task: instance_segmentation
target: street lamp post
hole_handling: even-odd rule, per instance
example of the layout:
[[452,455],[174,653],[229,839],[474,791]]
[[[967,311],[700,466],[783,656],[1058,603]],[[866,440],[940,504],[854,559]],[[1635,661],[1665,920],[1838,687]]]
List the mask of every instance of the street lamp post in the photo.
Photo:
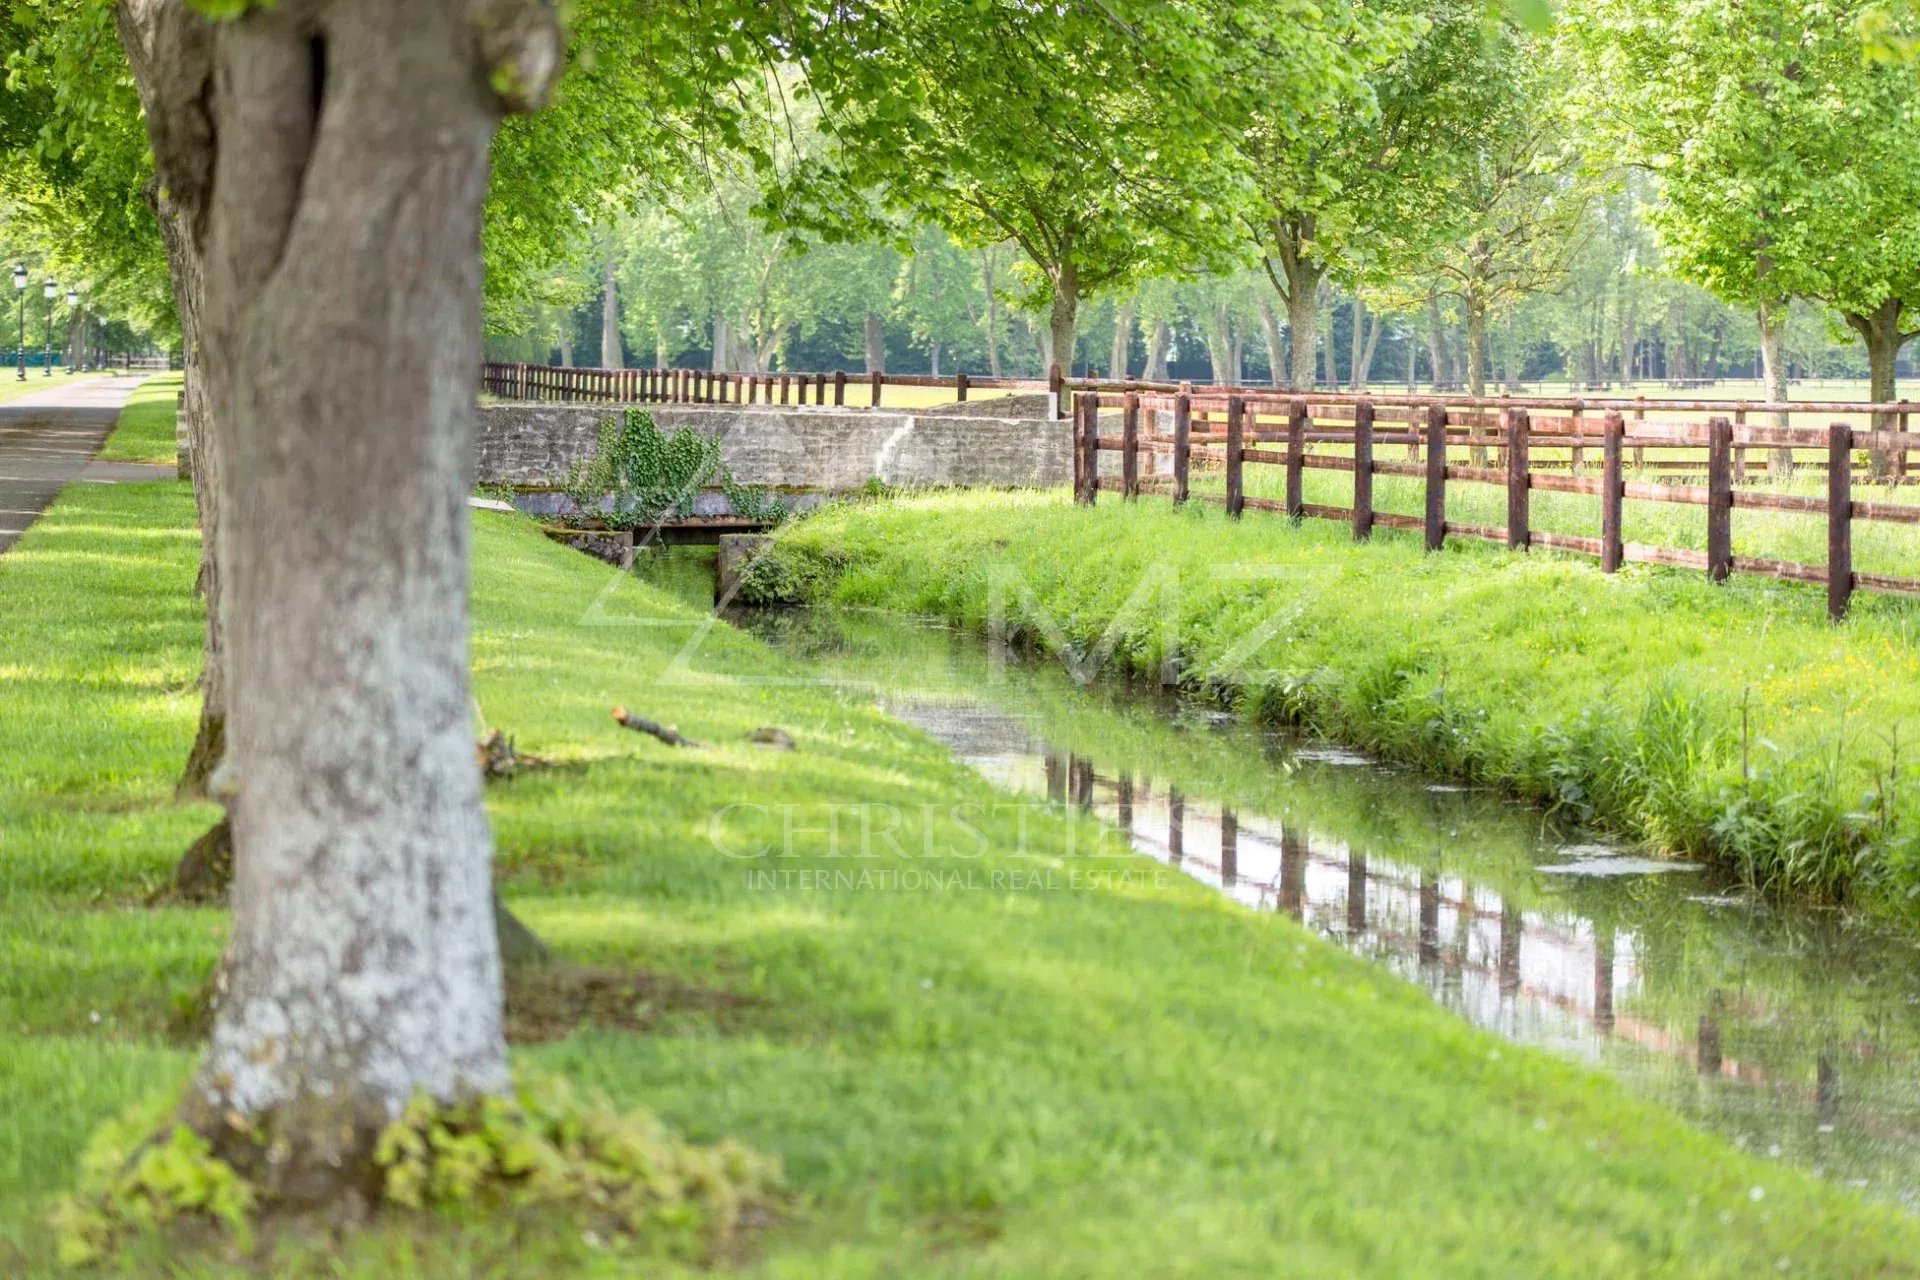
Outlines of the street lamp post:
[[[80,300],[80,294],[76,288],[69,288],[66,293],[66,302],[69,309],[69,330],[71,355],[75,364],[84,365],[83,354],[80,349],[80,342],[83,337],[80,326],[75,325],[72,318],[75,314]],[[70,364],[67,371],[70,375],[75,371],[74,365]]]
[[25,293],[28,282],[28,269],[23,263],[15,267],[13,274],[13,283],[19,299],[19,324],[17,352],[17,380],[25,380],[27,376],[24,353],[24,311]]
[[45,341],[45,348],[43,360],[43,377],[51,378],[52,374],[51,324],[54,304],[59,292],[59,286],[55,280],[49,278],[44,284],[44,296],[46,300]]

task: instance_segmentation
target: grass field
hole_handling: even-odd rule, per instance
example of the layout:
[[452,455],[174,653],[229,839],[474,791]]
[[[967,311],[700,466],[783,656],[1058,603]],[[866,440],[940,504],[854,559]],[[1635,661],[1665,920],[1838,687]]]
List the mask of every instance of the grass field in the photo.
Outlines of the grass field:
[[1343,524],[1252,512],[1236,523],[1208,503],[1175,510],[1162,498],[1075,508],[1063,494],[943,494],[828,510],[790,526],[753,577],[763,590],[928,614],[983,628],[998,607],[1014,636],[1083,653],[1110,649],[1112,664],[1152,673],[1176,653],[1183,682],[1263,717],[1287,719],[1397,759],[1497,784],[1667,849],[1726,860],[1760,883],[1825,899],[1853,894],[1905,911],[1920,891],[1920,827],[1911,748],[1920,720],[1920,607],[1892,597],[1856,596],[1854,618],[1838,629],[1826,621],[1817,590],[1740,575],[1718,587],[1697,573],[1636,567],[1605,577],[1590,560],[1460,541],[1430,557],[1415,536],[1385,530],[1358,547]]
[[122,414],[119,426],[98,455],[103,460],[171,465],[176,461],[175,407],[185,377],[181,372],[156,374],[135,390]]
[[[1255,915],[1152,865],[1102,847],[1085,818],[991,807],[1006,798],[930,742],[722,625],[676,675],[702,614],[547,541],[517,516],[476,515],[474,666],[485,719],[560,765],[490,790],[505,889],[515,908],[571,959],[731,995],[735,1004],[665,998],[645,1033],[590,1027],[517,1054],[520,1064],[652,1109],[696,1140],[732,1135],[783,1159],[794,1194],[786,1220],[707,1271],[770,1277],[991,1276],[1887,1276],[1910,1273],[1920,1255],[1920,1225],[1786,1166],[1729,1148],[1571,1064],[1499,1044],[1284,919]],[[0,1274],[47,1274],[46,1196],[67,1184],[88,1130],[134,1099],[178,1087],[196,1051],[167,1028],[213,966],[226,928],[222,912],[141,904],[212,812],[170,802],[171,781],[193,733],[197,627],[191,493],[171,483],[71,489],[0,565],[0,957]],[[112,1270],[129,1275],[369,1278],[672,1275],[686,1268],[621,1258],[559,1222],[494,1216],[453,1224],[393,1218],[362,1232],[292,1238],[271,1262],[137,1251]],[[929,870],[974,877],[920,889],[830,880],[812,889],[755,883],[747,871]],[[707,747],[677,752],[612,724],[615,701],[674,724]],[[854,840],[861,804],[899,811],[899,847]],[[749,746],[749,731],[773,723],[794,736],[792,752]],[[958,548],[952,510],[933,505],[915,517]]]
[[0,404],[26,396],[111,375],[71,374],[57,369],[51,379],[43,376],[38,368],[29,368],[27,378],[23,381],[17,379],[13,367],[9,365],[0,365]]

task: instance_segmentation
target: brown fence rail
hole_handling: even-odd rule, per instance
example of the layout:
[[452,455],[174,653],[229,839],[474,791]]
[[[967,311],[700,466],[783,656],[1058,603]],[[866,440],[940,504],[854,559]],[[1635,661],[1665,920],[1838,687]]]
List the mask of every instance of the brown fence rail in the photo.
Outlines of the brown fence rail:
[[486,363],[482,371],[482,391],[502,399],[570,402],[771,405],[845,405],[848,385],[868,387],[868,407],[883,407],[885,386],[952,389],[957,401],[967,401],[970,389],[1060,393],[1065,380],[1057,373],[1049,380],[972,377],[964,373],[946,376],[835,372],[760,374],[734,373],[681,368],[616,370],[520,364]]
[[[1920,436],[1906,430],[1920,403],[1776,402],[1688,399],[1362,394],[1067,377],[1056,367],[1046,381],[847,372],[752,374],[686,369],[617,370],[487,363],[481,376],[484,392],[503,399],[616,403],[845,406],[848,384],[866,384],[869,407],[883,407],[886,386],[949,388],[960,402],[974,389],[1051,393],[1050,412],[1074,420],[1075,495],[1090,503],[1101,489],[1118,489],[1127,499],[1152,491],[1222,503],[1236,517],[1248,508],[1348,522],[1362,540],[1377,526],[1422,532],[1429,550],[1456,536],[1495,541],[1516,549],[1537,546],[1596,556],[1607,573],[1630,561],[1700,569],[1719,581],[1736,572],[1827,585],[1831,615],[1842,618],[1855,589],[1920,597],[1920,580],[1853,570],[1852,525],[1859,520],[1920,524],[1920,507],[1854,497],[1861,479],[1901,484]],[[1732,554],[1731,519],[1734,507],[1824,516],[1828,525],[1826,564],[1814,565]],[[1624,542],[1621,515],[1628,500],[1703,507],[1708,523],[1705,551]],[[1599,538],[1531,529],[1530,496],[1534,491],[1590,494],[1601,500]],[[1476,525],[1446,519],[1446,491],[1452,482],[1505,487],[1506,524]],[[1372,501],[1376,474],[1424,481],[1424,516],[1379,511]],[[1766,492],[1749,486],[1774,474],[1776,460],[1797,470],[1826,473],[1826,497]],[[1353,476],[1351,506],[1304,502],[1306,470],[1345,471]],[[1248,465],[1284,468],[1284,501],[1246,495],[1243,476]],[[1224,473],[1224,493],[1191,494],[1194,463]],[[1122,453],[1121,478],[1099,479],[1098,454],[1105,449]],[[1171,455],[1170,474],[1142,476],[1141,458]],[[1783,425],[1808,415],[1830,419],[1818,427]],[[1405,460],[1381,458],[1380,448],[1404,445]],[[1705,477],[1705,486],[1642,477]],[[1102,419],[1118,415],[1119,436],[1102,432]]]
[[[1744,426],[1719,413],[1700,423],[1639,427],[1618,407],[1607,407],[1593,420],[1534,413],[1553,404],[1504,402],[1497,415],[1480,411],[1493,405],[1395,398],[1296,396],[1085,391],[1075,403],[1074,490],[1077,502],[1092,503],[1103,489],[1132,500],[1144,492],[1167,492],[1176,503],[1196,498],[1224,505],[1230,516],[1252,509],[1348,522],[1357,541],[1383,526],[1421,532],[1430,551],[1456,536],[1496,541],[1514,550],[1536,546],[1593,555],[1610,574],[1627,561],[1697,568],[1718,582],[1735,572],[1827,585],[1829,613],[1842,618],[1856,589],[1920,597],[1920,580],[1853,571],[1852,526],[1858,519],[1920,525],[1920,506],[1855,499],[1854,452],[1866,448],[1898,459],[1920,444],[1920,436],[1835,423],[1821,429]],[[1812,565],[1732,554],[1732,514],[1735,507],[1825,516],[1828,528],[1826,564]],[[1736,450],[1743,446],[1822,451],[1827,490],[1824,498],[1736,487]],[[1703,506],[1708,524],[1705,551],[1623,542],[1622,517],[1626,500]],[[1601,500],[1599,538],[1532,530],[1529,498],[1536,491],[1590,494]],[[1506,490],[1506,523],[1498,527],[1448,521],[1445,494],[1452,483],[1500,486]],[[1627,480],[1629,450],[1698,451],[1705,457],[1681,465],[1707,478],[1705,486]],[[1423,516],[1377,511],[1372,497],[1376,474],[1424,480]],[[1304,472],[1311,469],[1351,473],[1351,506],[1305,503]],[[1284,501],[1248,496],[1244,479],[1249,464],[1284,468]],[[1196,461],[1224,474],[1224,491],[1195,494],[1190,483]],[[1121,453],[1120,477],[1100,476],[1100,452]],[[1141,459],[1170,456],[1169,474],[1142,476]],[[1381,460],[1380,444],[1406,444],[1407,461]],[[1599,475],[1582,474],[1583,452],[1599,450]],[[1383,430],[1382,401],[1403,420]],[[1343,447],[1344,453],[1314,453],[1321,444]],[[1453,462],[1463,447],[1472,453],[1467,466]],[[1103,429],[1118,410],[1118,435]]]

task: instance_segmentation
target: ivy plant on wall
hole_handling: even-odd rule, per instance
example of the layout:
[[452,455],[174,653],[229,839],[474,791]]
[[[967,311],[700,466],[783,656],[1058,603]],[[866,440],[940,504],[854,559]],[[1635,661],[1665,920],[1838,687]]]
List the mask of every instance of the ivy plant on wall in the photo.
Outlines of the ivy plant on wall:
[[766,488],[739,483],[721,460],[721,442],[684,427],[668,433],[661,430],[648,409],[632,408],[620,418],[603,421],[596,456],[573,469],[564,487],[582,519],[598,519],[615,528],[637,528],[672,516],[683,519],[692,516],[696,498],[703,489],[717,487],[725,493],[735,513],[749,520],[773,523],[789,514],[789,504]]

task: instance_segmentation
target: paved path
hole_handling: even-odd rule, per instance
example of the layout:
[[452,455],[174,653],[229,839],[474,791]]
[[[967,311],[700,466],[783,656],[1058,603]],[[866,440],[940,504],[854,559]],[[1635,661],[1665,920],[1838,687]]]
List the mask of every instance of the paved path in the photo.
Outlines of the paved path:
[[173,467],[92,461],[118,419],[120,411],[141,379],[126,377],[102,377],[55,385],[0,405],[0,553],[8,549],[69,482],[109,483],[170,478],[176,472]]

